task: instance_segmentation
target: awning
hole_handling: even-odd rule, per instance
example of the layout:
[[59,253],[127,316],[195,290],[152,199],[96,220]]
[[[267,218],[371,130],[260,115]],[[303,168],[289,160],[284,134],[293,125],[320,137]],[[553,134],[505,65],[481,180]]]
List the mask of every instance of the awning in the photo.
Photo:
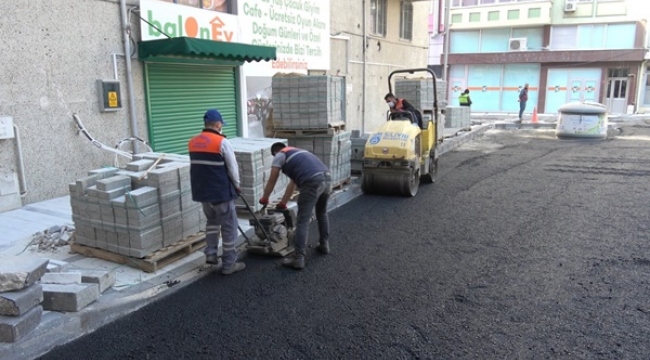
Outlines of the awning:
[[276,59],[276,47],[261,46],[238,43],[214,41],[205,39],[184,37],[176,37],[174,38],[169,38],[145,41],[140,41],[138,46],[139,52],[139,58],[142,60],[160,56],[189,56],[207,59],[235,61],[237,62],[268,61]]

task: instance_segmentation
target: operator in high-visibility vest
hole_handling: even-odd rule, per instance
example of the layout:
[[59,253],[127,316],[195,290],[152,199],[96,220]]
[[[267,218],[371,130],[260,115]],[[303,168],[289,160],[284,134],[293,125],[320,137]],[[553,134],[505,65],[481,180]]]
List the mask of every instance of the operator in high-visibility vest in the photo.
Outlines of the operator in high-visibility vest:
[[222,133],[224,121],[220,112],[216,109],[211,109],[204,114],[204,128],[201,133],[190,140],[188,146],[190,161],[190,177],[192,200],[201,203],[207,220],[205,239],[207,244],[205,251],[206,263],[215,265],[219,264],[218,251],[220,236],[222,241],[222,274],[228,275],[245,269],[245,263],[237,261],[238,257],[235,244],[237,238],[238,222],[235,204],[235,200],[240,192],[240,180],[238,166],[234,150],[231,144]]
[[470,98],[469,93],[470,91],[467,89],[465,89],[463,93],[459,96],[459,105],[462,106],[471,106],[472,102]]

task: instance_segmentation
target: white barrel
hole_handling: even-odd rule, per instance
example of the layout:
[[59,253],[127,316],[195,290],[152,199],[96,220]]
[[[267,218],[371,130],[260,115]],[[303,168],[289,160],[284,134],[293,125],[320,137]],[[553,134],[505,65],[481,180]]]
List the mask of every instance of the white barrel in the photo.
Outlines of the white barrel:
[[559,115],[556,130],[556,136],[559,138],[580,138],[603,139],[607,137],[607,130],[608,126],[607,119],[607,107],[602,104],[594,102],[572,102],[562,105],[559,109]]

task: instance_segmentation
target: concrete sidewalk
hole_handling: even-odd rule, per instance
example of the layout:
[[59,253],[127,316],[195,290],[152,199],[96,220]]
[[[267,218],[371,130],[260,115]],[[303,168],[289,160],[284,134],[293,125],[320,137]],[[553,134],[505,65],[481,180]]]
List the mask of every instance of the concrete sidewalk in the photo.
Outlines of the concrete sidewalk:
[[[64,246],[51,250],[40,251],[36,246],[29,246],[33,234],[57,225],[73,224],[69,196],[64,196],[0,214],[0,233],[4,234],[0,240],[0,261],[18,258],[43,258],[64,261],[69,264],[68,271],[81,270],[111,270],[115,272],[116,282],[114,286],[102,294],[97,301],[78,312],[66,313],[45,311],[40,324],[36,329],[14,343],[0,343],[0,358],[4,360],[33,359],[46,353],[53,348],[64,344],[93,331],[201,278],[215,271],[216,267],[205,264],[205,257],[201,251],[197,251],[152,273],[147,273],[131,267],[96,258],[91,258],[70,252],[70,246]],[[441,155],[481,135],[493,127],[492,123],[460,129],[445,129],[445,138],[441,147]],[[329,211],[339,208],[362,194],[359,177],[353,177],[350,183],[334,192],[327,207]],[[248,222],[250,217],[242,213],[239,222],[247,236],[253,236],[253,231]],[[245,246],[245,238],[240,234],[238,244],[241,251]],[[247,276],[245,272],[238,276]],[[291,202],[289,206],[297,206]]]

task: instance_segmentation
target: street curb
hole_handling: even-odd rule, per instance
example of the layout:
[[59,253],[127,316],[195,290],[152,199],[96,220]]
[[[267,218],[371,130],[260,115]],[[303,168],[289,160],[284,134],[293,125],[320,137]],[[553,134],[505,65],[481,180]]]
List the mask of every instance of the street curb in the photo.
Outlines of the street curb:
[[[494,124],[484,124],[480,125],[474,125],[472,128],[466,128],[472,130],[462,134],[458,135],[452,138],[448,138],[444,139],[442,143],[438,146],[439,150],[438,154],[439,156],[443,154],[453,150],[463,144],[475,139],[494,127]],[[464,129],[458,132],[465,130]]]

